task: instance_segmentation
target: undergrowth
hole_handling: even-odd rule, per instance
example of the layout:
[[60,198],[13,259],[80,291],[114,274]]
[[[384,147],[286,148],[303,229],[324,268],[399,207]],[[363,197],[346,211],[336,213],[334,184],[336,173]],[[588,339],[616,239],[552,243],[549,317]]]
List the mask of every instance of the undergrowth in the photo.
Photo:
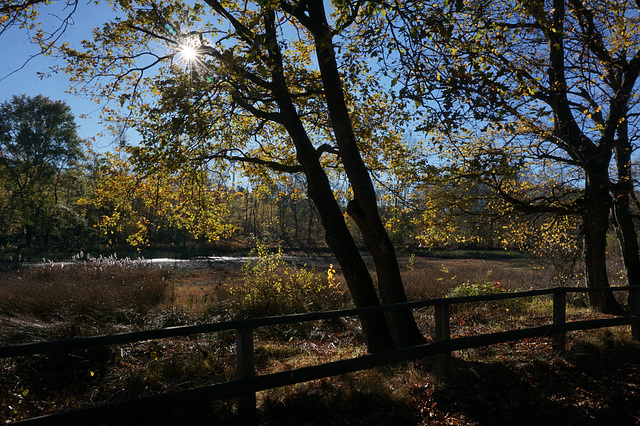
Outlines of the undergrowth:
[[[522,298],[509,299],[479,302],[470,302],[462,304],[456,304],[451,306],[452,312],[457,315],[464,311],[477,322],[487,320],[487,316],[494,316],[497,314],[503,316],[510,316],[522,314],[527,310],[528,305],[528,301]],[[448,296],[453,297],[466,297],[508,293],[510,291],[503,287],[500,281],[490,280],[490,272],[485,279],[474,283],[466,282],[452,289]]]
[[[248,317],[343,308],[350,304],[339,269],[290,265],[280,250],[272,251],[258,244],[254,258],[235,273],[202,278],[204,273],[175,274],[153,268],[149,263],[124,259],[81,257],[74,262],[62,265],[45,262],[38,266],[5,273],[0,280],[1,345]],[[517,387],[519,407],[509,407],[510,413],[527,415],[525,402],[538,382],[525,383],[517,374],[523,371],[535,378],[533,366],[554,361],[549,344],[533,339],[463,353],[453,360],[462,388],[451,387],[430,375],[430,359],[267,391],[259,394],[258,405],[263,424],[426,424],[473,424],[472,419],[481,419],[483,402],[505,403],[494,395],[500,392],[500,380],[485,380],[483,373],[502,372]],[[235,332],[224,332],[90,349],[66,354],[47,354],[0,361],[0,419],[4,422],[86,406],[228,381],[235,377]],[[269,328],[255,334],[255,366],[260,375],[359,356],[365,353],[356,318]],[[530,282],[543,282],[544,272],[521,264],[516,267],[489,262],[467,262],[428,264],[412,258],[404,273],[410,299],[501,293],[530,288]],[[552,306],[546,298],[529,301],[509,300],[465,305],[452,311],[452,335],[467,335],[492,329],[548,322]],[[586,334],[570,347],[589,356],[600,351],[615,353],[621,363],[638,355],[639,348],[618,335],[605,332]],[[225,402],[144,419],[155,424],[194,424],[207,418],[228,425],[233,419],[233,402]],[[433,313],[429,309],[416,312],[417,321],[428,338],[433,332]],[[568,314],[590,315],[589,311],[573,309]],[[465,402],[466,406],[454,405],[455,398]],[[487,385],[473,394],[479,382]]]
[[311,268],[306,265],[300,266],[292,266],[284,260],[281,248],[271,252],[265,244],[259,242],[254,252],[255,256],[246,262],[243,268],[244,274],[243,284],[230,288],[230,294],[236,297],[235,309],[239,316],[260,316],[279,315],[291,313],[337,309],[344,307],[347,299],[342,285],[335,276],[336,272],[332,265],[323,273]]

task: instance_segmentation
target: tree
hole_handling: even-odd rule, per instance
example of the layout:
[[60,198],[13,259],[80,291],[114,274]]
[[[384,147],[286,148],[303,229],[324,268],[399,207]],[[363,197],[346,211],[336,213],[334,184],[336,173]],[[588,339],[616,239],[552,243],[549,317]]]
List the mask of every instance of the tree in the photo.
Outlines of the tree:
[[[379,83],[360,54],[356,29],[363,18],[362,3],[336,2],[330,24],[322,0],[267,2],[243,2],[207,0],[206,4],[119,2],[124,16],[96,31],[93,38],[78,50],[62,46],[69,62],[67,69],[80,84],[102,83],[101,77],[114,76],[103,88],[94,88],[94,93],[114,95],[133,112],[128,119],[142,131],[144,139],[140,146],[129,148],[139,164],[163,165],[168,170],[192,167],[223,167],[224,162],[241,162],[250,173],[296,173],[305,176],[308,195],[318,210],[326,236],[326,242],[338,259],[356,306],[369,306],[406,301],[395,251],[379,215],[375,188],[368,167],[373,159],[393,151],[399,135],[394,126],[405,116],[400,114],[390,122],[382,119],[395,107],[380,89]],[[424,341],[409,310],[380,315],[366,315],[361,319],[368,348],[374,351],[416,344]],[[346,210],[357,225],[376,266],[378,292],[345,221],[343,211],[333,191],[332,174],[346,175],[352,196]],[[354,120],[357,112],[367,112],[366,120]],[[179,67],[178,58],[186,65]]]
[[70,109],[64,102],[51,100],[41,95],[32,98],[22,94],[0,105],[0,172],[10,212],[11,221],[5,225],[14,224],[23,236],[23,244],[30,247],[36,238],[39,245],[46,245],[55,228],[59,226],[65,211],[73,209],[68,198],[63,197],[63,189],[73,187],[68,180],[73,180],[72,172],[83,158],[82,143],[76,132],[76,125]]
[[[623,243],[630,285],[639,285],[637,271],[632,272],[633,265],[638,265],[637,239],[626,207],[629,194],[628,166],[630,159],[629,135],[637,132],[637,82],[640,71],[640,41],[638,4],[632,1],[614,2],[606,0],[589,1],[575,0],[489,2],[472,0],[445,3],[443,7],[424,8],[423,2],[411,2],[397,8],[393,27],[404,35],[400,63],[405,67],[410,64],[414,72],[404,75],[403,94],[429,107],[429,101],[439,101],[444,118],[480,121],[485,129],[490,129],[506,143],[526,147],[527,155],[542,163],[549,161],[572,168],[583,177],[582,190],[578,197],[544,198],[517,198],[506,188],[496,188],[519,209],[525,212],[551,212],[580,215],[583,223],[584,251],[587,285],[591,287],[609,287],[606,266],[606,236],[611,208],[616,211],[619,235],[625,234]],[[611,293],[590,293],[591,303],[606,312],[621,312]],[[516,167],[523,157],[507,158],[494,144],[485,150],[491,157]],[[619,180],[612,185],[609,170],[614,152],[618,160]],[[411,22],[426,23],[427,29],[417,27]]]
[[143,174],[135,174],[127,156],[117,151],[102,154],[96,158],[92,179],[94,184],[91,193],[79,201],[82,205],[92,207],[100,212],[96,225],[107,238],[109,245],[114,246],[125,242],[139,249],[148,245],[158,242],[156,236],[160,231],[184,230],[196,238],[212,241],[228,237],[234,232],[236,225],[229,217],[229,210],[233,196],[232,191],[222,185],[217,185],[204,169],[185,175],[178,173],[166,173],[149,169]]

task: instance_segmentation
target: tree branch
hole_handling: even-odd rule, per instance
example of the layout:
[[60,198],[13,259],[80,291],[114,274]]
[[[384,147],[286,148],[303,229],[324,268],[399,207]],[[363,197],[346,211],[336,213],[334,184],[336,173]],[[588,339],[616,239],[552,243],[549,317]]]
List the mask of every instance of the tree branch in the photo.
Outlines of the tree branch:
[[283,125],[283,120],[281,114],[279,113],[262,111],[254,106],[244,98],[234,89],[231,93],[233,100],[244,109],[250,113],[258,118],[265,120],[279,123]]
[[530,201],[524,201],[509,194],[501,188],[499,187],[494,188],[502,198],[514,206],[516,210],[527,214],[538,213],[553,213],[566,215],[569,214],[578,214],[579,212],[575,201],[572,205],[568,206],[534,205],[533,202],[538,201],[548,201],[549,199],[545,197],[538,197]]
[[242,40],[250,44],[254,43],[256,38],[255,33],[238,21],[225,7],[221,5],[219,1],[215,0],[204,0],[213,10],[221,15],[229,21],[239,35]]
[[326,144],[323,144],[317,148],[318,155],[322,155],[324,153],[329,153],[337,155],[341,155],[340,154],[339,150],[335,147],[329,144],[324,143]]
[[[303,172],[303,169],[301,165],[291,165],[280,163],[275,161],[267,160],[249,156],[238,149],[230,149],[228,150],[220,151],[216,153],[206,156],[205,159],[223,159],[227,160],[253,164],[264,166],[278,172],[290,173],[294,174]],[[230,154],[235,151],[239,153],[239,155]]]

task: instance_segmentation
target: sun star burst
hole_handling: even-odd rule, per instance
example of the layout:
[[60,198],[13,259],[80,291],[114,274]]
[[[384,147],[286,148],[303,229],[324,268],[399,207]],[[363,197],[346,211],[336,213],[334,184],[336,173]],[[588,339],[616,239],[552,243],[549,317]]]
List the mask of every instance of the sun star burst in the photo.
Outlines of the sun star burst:
[[198,52],[196,47],[189,44],[187,44],[180,47],[179,54],[181,60],[186,63],[190,64],[196,61],[198,57]]

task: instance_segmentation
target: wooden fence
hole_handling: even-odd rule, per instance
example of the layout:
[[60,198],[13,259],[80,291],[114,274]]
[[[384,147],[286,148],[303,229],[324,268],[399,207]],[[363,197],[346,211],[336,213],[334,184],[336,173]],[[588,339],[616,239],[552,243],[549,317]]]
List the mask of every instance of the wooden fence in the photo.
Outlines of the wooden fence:
[[[151,411],[175,408],[217,400],[238,397],[239,424],[245,425],[256,424],[256,392],[279,387],[373,368],[401,362],[435,356],[438,373],[446,375],[450,367],[451,352],[459,350],[543,336],[552,337],[553,351],[564,352],[566,332],[571,331],[630,325],[633,337],[640,341],[640,289],[627,287],[591,289],[572,287],[562,287],[549,289],[475,296],[435,299],[372,307],[241,320],[152,330],[0,347],[0,358],[5,358],[55,352],[65,352],[92,347],[231,330],[236,330],[237,355],[237,380],[142,398],[117,402],[24,420],[15,424],[38,425],[96,424],[136,419]],[[260,327],[365,315],[375,313],[424,308],[434,306],[435,334],[433,342],[422,345],[259,376],[255,376],[253,360],[253,330]],[[553,295],[552,324],[467,337],[450,338],[450,305],[544,296]],[[566,322],[566,296],[569,292],[628,291],[632,316],[581,321]]]

